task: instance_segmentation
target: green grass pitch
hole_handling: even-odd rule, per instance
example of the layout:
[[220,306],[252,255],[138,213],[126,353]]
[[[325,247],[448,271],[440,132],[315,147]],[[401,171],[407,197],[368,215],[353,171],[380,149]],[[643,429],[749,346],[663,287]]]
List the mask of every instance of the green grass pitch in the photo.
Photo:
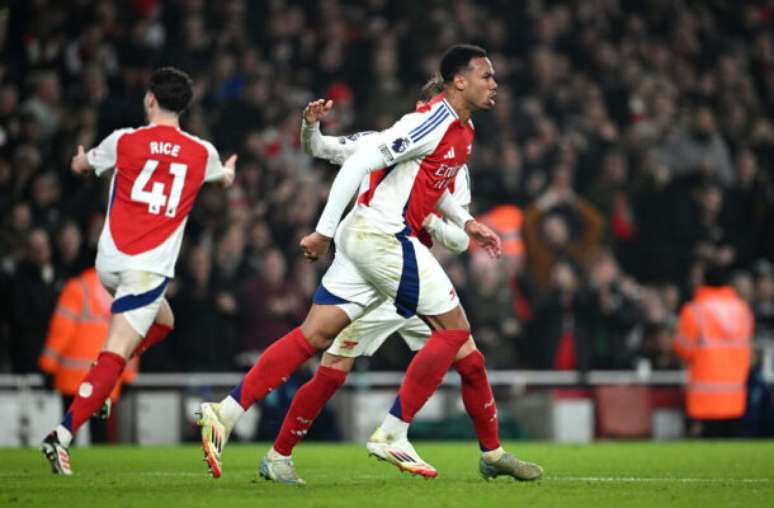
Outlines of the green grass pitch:
[[507,448],[523,458],[544,465],[546,478],[536,483],[517,483],[506,477],[485,483],[477,474],[478,451],[475,443],[415,443],[422,456],[439,469],[439,477],[433,481],[401,474],[394,467],[367,457],[363,445],[304,443],[296,449],[295,462],[300,475],[308,482],[304,487],[282,485],[256,479],[256,471],[267,444],[229,445],[224,452],[224,476],[217,480],[208,477],[198,446],[166,447],[97,447],[73,450],[71,461],[76,474],[72,477],[53,476],[41,454],[35,449],[0,449],[0,507],[57,506],[80,508],[90,506],[125,508],[134,507],[311,507],[332,506],[366,508],[387,507],[531,507],[544,506],[600,507],[639,506],[654,508],[681,506],[692,507],[730,506],[751,507],[774,506],[774,442],[601,443],[581,446],[517,442],[506,443]]

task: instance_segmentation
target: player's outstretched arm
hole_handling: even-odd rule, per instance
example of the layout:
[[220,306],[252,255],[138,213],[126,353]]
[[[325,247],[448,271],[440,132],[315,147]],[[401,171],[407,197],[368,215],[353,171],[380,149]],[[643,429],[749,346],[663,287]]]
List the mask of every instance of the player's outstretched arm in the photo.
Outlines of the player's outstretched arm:
[[90,163],[88,157],[88,155],[83,146],[84,145],[78,145],[77,153],[73,157],[71,161],[71,168],[74,173],[79,174],[85,174],[92,171],[94,169]]
[[328,136],[323,136],[320,131],[320,121],[331,109],[333,104],[331,100],[325,102],[324,99],[318,99],[307,104],[302,115],[302,125],[300,135],[301,144],[304,152],[315,157],[324,158],[325,148],[329,141],[335,142],[335,140],[327,140]]
[[300,134],[301,144],[305,153],[314,157],[323,159],[335,165],[342,165],[346,159],[357,150],[359,138],[355,136],[351,137],[341,137],[322,135],[320,128],[320,119],[327,115],[334,103],[330,100],[326,102],[322,99],[308,103],[304,111]]

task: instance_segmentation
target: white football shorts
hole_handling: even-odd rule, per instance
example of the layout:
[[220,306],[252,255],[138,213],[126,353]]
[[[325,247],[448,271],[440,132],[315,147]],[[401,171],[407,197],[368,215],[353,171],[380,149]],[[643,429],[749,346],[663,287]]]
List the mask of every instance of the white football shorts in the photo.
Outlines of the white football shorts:
[[431,328],[417,316],[407,319],[397,314],[394,304],[390,301],[386,301],[377,308],[354,321],[340,332],[326,352],[334,355],[353,358],[361,356],[372,356],[393,333],[398,332],[412,351],[417,351],[422,348],[431,335]]
[[131,325],[141,336],[145,336],[157,315],[168,283],[170,279],[164,275],[143,271],[129,270],[121,272],[107,272],[98,270],[98,275],[102,284],[114,297],[110,312],[114,314],[122,313]]
[[387,301],[392,303],[399,316],[407,318],[417,315],[431,316],[443,314],[452,310],[459,305],[458,297],[450,280],[437,260],[418,239],[405,233],[391,234],[381,231],[356,213],[350,213],[337,229],[334,240],[337,249],[333,262],[326,272],[313,300],[315,304],[337,305],[354,321]]

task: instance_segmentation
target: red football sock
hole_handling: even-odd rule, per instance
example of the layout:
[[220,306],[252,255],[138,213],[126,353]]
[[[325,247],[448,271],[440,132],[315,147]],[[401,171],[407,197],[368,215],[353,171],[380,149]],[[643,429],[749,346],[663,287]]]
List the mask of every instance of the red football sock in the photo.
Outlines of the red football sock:
[[494,450],[500,447],[496,406],[491,388],[489,383],[483,354],[478,349],[453,364],[462,379],[462,396],[465,407],[471,419],[482,450],[487,451]]
[[75,397],[61,424],[74,435],[82,424],[86,421],[101,407],[112,391],[126,363],[125,359],[119,355],[111,352],[102,352],[81,384]]
[[303,363],[314,355],[316,351],[308,342],[299,328],[296,328],[289,333],[276,341],[261,354],[257,362],[244,377],[242,382],[233,389],[230,395],[246,410],[255,402],[264,398],[270,391],[286,381],[289,376]]
[[324,366],[320,366],[314,376],[298,390],[293,399],[274,444],[274,449],[281,454],[290,456],[295,445],[304,437],[326,403],[344,383],[347,376],[347,372]]
[[132,354],[131,357],[142,355],[148,348],[161,341],[167,336],[172,329],[172,327],[162,324],[154,323],[150,328],[141,342],[136,348]]
[[414,357],[410,363],[403,381],[397,398],[390,413],[404,421],[410,423],[415,415],[419,411],[441,383],[444,375],[451,365],[459,349],[468,339],[470,335],[469,330],[438,330],[432,332],[430,339]]

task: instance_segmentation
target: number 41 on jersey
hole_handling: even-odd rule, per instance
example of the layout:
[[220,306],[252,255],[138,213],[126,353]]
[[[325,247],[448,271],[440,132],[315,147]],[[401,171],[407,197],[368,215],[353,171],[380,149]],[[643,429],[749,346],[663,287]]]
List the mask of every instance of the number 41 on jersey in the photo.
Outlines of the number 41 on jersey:
[[158,160],[149,159],[136,179],[132,187],[131,194],[131,199],[136,202],[144,203],[148,203],[148,212],[152,214],[159,214],[162,207],[166,205],[165,215],[169,217],[174,217],[176,213],[180,200],[184,184],[187,167],[185,164],[175,162],[169,164],[169,171],[174,177],[169,195],[165,195],[165,187],[164,183],[158,182],[153,183],[150,191],[144,190],[154,173],[157,169],[159,164]]

